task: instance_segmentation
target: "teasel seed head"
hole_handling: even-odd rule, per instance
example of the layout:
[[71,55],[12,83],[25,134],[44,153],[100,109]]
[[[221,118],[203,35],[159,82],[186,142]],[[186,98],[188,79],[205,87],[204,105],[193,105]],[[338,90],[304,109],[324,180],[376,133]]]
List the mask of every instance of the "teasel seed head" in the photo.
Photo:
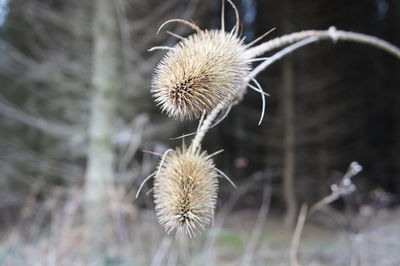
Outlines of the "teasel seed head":
[[205,228],[212,221],[217,200],[218,182],[218,174],[213,162],[209,155],[203,150],[184,147],[169,151],[161,162],[154,182],[154,199],[156,212],[159,222],[168,234],[174,231],[179,235],[185,235],[192,237],[198,232]]
[[157,67],[152,82],[152,92],[157,104],[161,106],[162,111],[171,117],[183,119],[199,118],[204,112],[208,113],[220,104],[227,106],[242,95],[247,85],[245,80],[250,70],[250,66],[248,60],[244,55],[246,48],[242,41],[237,34],[233,32],[229,33],[222,30],[204,30],[196,33],[185,38],[168,51]]

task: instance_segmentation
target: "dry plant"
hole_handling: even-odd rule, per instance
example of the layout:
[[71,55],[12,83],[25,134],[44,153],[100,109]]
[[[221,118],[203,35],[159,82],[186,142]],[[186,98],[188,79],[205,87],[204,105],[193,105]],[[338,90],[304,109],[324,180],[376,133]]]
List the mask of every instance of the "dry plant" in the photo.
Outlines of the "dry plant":
[[188,149],[184,146],[183,148],[171,151],[170,156],[166,156],[163,164],[160,164],[154,186],[154,196],[157,215],[160,223],[168,233],[177,228],[179,232],[190,236],[194,235],[196,229],[201,228],[210,223],[213,218],[216,203],[218,186],[218,174],[210,156],[198,149]]
[[[145,210],[138,211],[131,203],[135,194],[126,192],[122,187],[108,190],[110,201],[105,207],[109,217],[109,223],[102,229],[107,235],[104,248],[101,252],[91,253],[92,242],[89,237],[90,226],[84,222],[84,192],[81,187],[68,187],[49,185],[39,181],[33,185],[31,191],[24,197],[24,205],[19,214],[20,219],[16,221],[10,230],[1,238],[7,241],[0,241],[0,265],[30,265],[33,261],[38,265],[168,265],[203,265],[205,255],[209,260],[209,265],[216,265],[221,258],[219,247],[219,240],[225,229],[224,223],[230,219],[231,212],[237,202],[248,192],[250,188],[255,186],[254,179],[250,179],[241,186],[221,208],[214,227],[205,234],[190,243],[181,238],[176,238],[160,233],[153,213]],[[241,255],[235,259],[249,262],[257,254],[260,235],[268,210],[270,195],[269,183],[265,185],[263,201],[251,236],[246,243],[246,249],[241,259]],[[46,194],[46,198],[42,203],[40,198],[42,194]]]
[[[298,32],[282,36],[257,45],[270,31],[257,38],[246,45],[240,33],[240,20],[238,11],[232,0],[226,0],[235,11],[236,19],[236,24],[230,31],[226,31],[224,18],[225,14],[225,0],[222,0],[221,29],[217,30],[203,30],[193,23],[182,19],[175,19],[169,20],[162,24],[157,33],[167,24],[173,22],[181,23],[188,26],[194,30],[194,34],[184,37],[174,33],[167,32],[181,40],[174,47],[162,46],[153,47],[149,50],[167,50],[166,54],[157,67],[153,77],[152,92],[157,104],[161,106],[161,110],[171,117],[183,119],[201,118],[197,132],[181,136],[185,137],[195,134],[188,149],[184,148],[169,149],[163,154],[159,154],[161,160],[155,173],[145,179],[143,183],[154,176],[155,182],[154,195],[157,215],[160,222],[168,233],[172,232],[183,233],[192,237],[194,232],[210,223],[215,206],[216,180],[217,176],[228,177],[215,167],[210,156],[206,157],[209,162],[204,163],[202,174],[208,173],[210,177],[194,176],[200,163],[193,167],[189,166],[202,160],[199,155],[206,153],[200,151],[202,141],[207,131],[218,124],[229,112],[232,106],[239,103],[248,87],[260,93],[263,102],[259,125],[262,121],[265,110],[265,93],[255,78],[258,74],[276,61],[302,47],[322,40],[339,41],[347,41],[370,45],[387,52],[400,59],[400,49],[385,41],[375,37],[359,33],[337,30],[334,26],[325,31],[311,30]],[[199,156],[193,157],[193,163],[179,157],[188,158],[189,154],[183,155],[185,150]],[[268,52],[279,48],[283,49],[269,57],[258,57]],[[172,201],[161,195],[170,192],[169,197],[179,199]],[[253,62],[262,62],[252,69]],[[204,182],[210,182],[209,186],[204,186]],[[210,187],[214,187],[213,193],[210,193]],[[169,183],[163,187],[158,184]],[[223,116],[215,122],[218,116]],[[171,191],[171,185],[176,187]],[[203,201],[199,199],[211,198]]]
[[356,190],[356,186],[352,183],[352,178],[362,171],[362,166],[356,162],[352,162],[349,167],[347,171],[342,178],[338,184],[331,184],[331,192],[330,194],[314,204],[309,208],[307,204],[303,204],[301,207],[295,229],[292,240],[290,251],[290,266],[296,266],[300,265],[298,261],[298,250],[300,242],[301,235],[306,221],[309,216],[311,216],[323,208],[341,197],[347,196]]

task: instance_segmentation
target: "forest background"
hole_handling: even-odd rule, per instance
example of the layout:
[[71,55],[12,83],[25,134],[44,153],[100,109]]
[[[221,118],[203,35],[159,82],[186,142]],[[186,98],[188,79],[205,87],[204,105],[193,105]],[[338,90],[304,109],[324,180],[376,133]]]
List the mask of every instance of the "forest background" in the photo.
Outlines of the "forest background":
[[[153,46],[176,44],[177,39],[164,33],[156,34],[158,28],[166,19],[181,18],[192,20],[202,28],[220,28],[221,1],[148,0],[85,1],[75,0],[1,0],[0,5],[0,227],[0,265],[23,265],[35,258],[40,265],[148,265],[201,263],[202,254],[208,253],[217,265],[232,262],[255,265],[259,262],[272,261],[287,257],[292,233],[302,202],[312,204],[329,194],[331,185],[338,182],[352,161],[360,162],[364,170],[352,180],[358,189],[346,198],[335,202],[324,212],[312,219],[309,236],[322,235],[322,239],[310,237],[302,259],[311,263],[370,265],[378,258],[369,239],[371,232],[385,232],[384,240],[389,248],[378,241],[388,265],[396,261],[389,247],[399,246],[389,236],[400,231],[400,225],[390,222],[399,217],[400,169],[400,62],[395,58],[371,47],[350,43],[320,42],[298,51],[270,67],[257,77],[268,94],[266,116],[260,126],[261,97],[250,90],[244,98],[217,127],[211,129],[203,144],[210,153],[224,148],[223,153],[215,157],[215,162],[238,186],[237,191],[221,179],[215,228],[190,244],[188,253],[199,255],[188,259],[174,239],[167,236],[157,224],[151,195],[134,196],[142,180],[157,167],[158,158],[142,150],[161,152],[182,144],[182,140],[169,139],[196,130],[197,123],[169,119],[155,104],[150,93],[152,74],[164,51],[147,52]],[[316,0],[294,1],[238,0],[236,4],[240,12],[244,35],[249,42],[272,28],[276,28],[267,38],[307,29],[327,29],[331,27],[373,35],[400,46],[400,2],[395,0],[322,1]],[[185,36],[191,33],[190,28],[172,23],[167,30]],[[340,246],[342,235],[352,248],[343,256]],[[234,26],[234,12],[227,8],[227,28]],[[253,224],[258,226],[266,237],[254,237]],[[318,248],[321,242],[335,247],[331,252]],[[145,187],[144,193],[152,187],[150,181]],[[367,251],[357,246],[369,246]],[[365,236],[362,241],[355,236]]]

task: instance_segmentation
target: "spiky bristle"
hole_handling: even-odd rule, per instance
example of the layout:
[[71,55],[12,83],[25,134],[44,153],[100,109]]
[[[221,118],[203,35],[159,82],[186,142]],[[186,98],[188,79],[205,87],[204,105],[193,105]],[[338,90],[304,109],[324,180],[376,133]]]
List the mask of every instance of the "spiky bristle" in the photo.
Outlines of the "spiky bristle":
[[152,83],[152,92],[158,105],[161,105],[161,109],[171,117],[186,119],[198,118],[202,115],[203,111],[209,112],[221,103],[227,106],[232,103],[235,99],[241,96],[246,87],[246,83],[244,78],[248,75],[250,68],[248,61],[243,55],[245,50],[245,46],[235,33],[228,33],[221,30],[205,30],[186,37],[166,54],[157,67]]
[[165,157],[163,163],[159,166],[159,170],[154,182],[154,199],[156,212],[159,222],[168,234],[174,231],[178,234],[186,235],[192,237],[212,221],[216,204],[218,187],[218,174],[211,158],[205,152],[198,149],[187,148],[185,147],[170,151]]

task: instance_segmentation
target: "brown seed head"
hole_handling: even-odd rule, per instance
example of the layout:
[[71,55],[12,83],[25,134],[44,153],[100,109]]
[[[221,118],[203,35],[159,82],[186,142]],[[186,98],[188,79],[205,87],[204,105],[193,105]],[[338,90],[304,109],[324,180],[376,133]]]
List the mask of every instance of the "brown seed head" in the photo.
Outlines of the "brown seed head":
[[158,174],[155,178],[154,187],[154,195],[155,207],[158,220],[168,234],[175,230],[177,234],[183,234],[192,237],[212,221],[217,198],[218,182],[218,175],[212,160],[204,150],[202,153],[199,149],[195,149],[183,147],[182,149],[178,148],[170,152],[166,155],[163,163],[159,167]]
[[202,114],[204,110],[208,113],[221,103],[227,106],[237,98],[241,96],[246,86],[245,77],[248,75],[250,68],[248,61],[243,55],[245,51],[244,45],[235,33],[228,33],[221,30],[205,30],[189,36],[181,41],[171,50],[166,54],[157,67],[152,84],[152,92],[158,105],[171,117],[186,119],[199,118]]

